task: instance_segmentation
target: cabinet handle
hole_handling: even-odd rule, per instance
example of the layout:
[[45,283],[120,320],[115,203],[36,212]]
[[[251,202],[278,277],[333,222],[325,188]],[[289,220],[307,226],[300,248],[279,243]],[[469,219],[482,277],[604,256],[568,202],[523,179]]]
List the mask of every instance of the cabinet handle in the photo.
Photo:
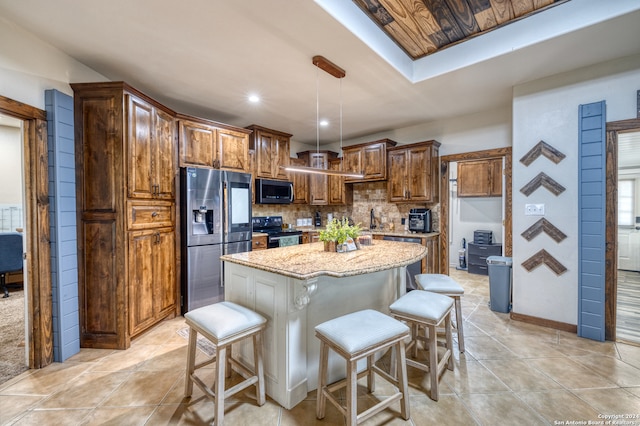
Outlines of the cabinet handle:
[[154,218],[158,216],[159,214],[159,213],[155,211],[153,212],[152,212],[151,216]]

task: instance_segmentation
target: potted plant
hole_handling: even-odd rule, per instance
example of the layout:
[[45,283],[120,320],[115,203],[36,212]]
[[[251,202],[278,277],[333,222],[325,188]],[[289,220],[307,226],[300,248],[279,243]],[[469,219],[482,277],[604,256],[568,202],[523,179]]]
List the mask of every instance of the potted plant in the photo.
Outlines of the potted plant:
[[319,232],[319,240],[323,242],[325,251],[342,251],[343,246],[347,240],[357,241],[357,238],[361,230],[359,224],[355,225],[349,225],[348,219],[344,217],[341,221],[335,218],[328,222],[326,228]]

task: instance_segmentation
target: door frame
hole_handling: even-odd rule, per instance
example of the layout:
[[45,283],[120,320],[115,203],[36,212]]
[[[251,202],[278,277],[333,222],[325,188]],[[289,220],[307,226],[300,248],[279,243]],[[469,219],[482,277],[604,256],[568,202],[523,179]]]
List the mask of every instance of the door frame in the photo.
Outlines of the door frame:
[[25,204],[25,227],[26,235],[25,280],[27,299],[26,319],[27,323],[27,342],[29,350],[29,368],[41,368],[53,362],[52,301],[49,215],[48,170],[48,146],[46,112],[0,95],[0,112],[23,121],[23,136]]
[[512,148],[509,147],[493,149],[442,156],[440,159],[441,164],[440,183],[440,251],[441,255],[440,260],[440,271],[445,274],[448,274],[449,266],[449,246],[448,242],[449,224],[449,164],[453,162],[499,158],[504,158],[504,174],[505,182],[503,194],[504,200],[504,256],[512,256]]
[[605,222],[606,220],[605,240],[605,340],[616,341],[617,290],[617,257],[618,253],[617,240],[617,221],[618,173],[618,134],[640,130],[640,118],[605,123],[606,125],[606,189],[607,187]]

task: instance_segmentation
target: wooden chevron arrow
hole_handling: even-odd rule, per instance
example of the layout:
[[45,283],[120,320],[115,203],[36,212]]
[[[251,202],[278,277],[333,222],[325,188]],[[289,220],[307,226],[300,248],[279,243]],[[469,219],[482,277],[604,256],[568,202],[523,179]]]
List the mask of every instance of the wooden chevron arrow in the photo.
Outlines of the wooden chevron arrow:
[[565,239],[567,236],[550,222],[544,218],[542,218],[536,222],[524,231],[521,235],[528,241],[530,241],[543,232],[547,233],[548,235],[558,243]]
[[562,153],[550,145],[542,140],[537,144],[526,154],[520,160],[520,162],[527,166],[528,166],[534,161],[542,155],[550,160],[556,164],[563,160],[566,156]]
[[561,185],[543,172],[541,172],[522,188],[520,191],[527,196],[528,196],[536,190],[541,186],[545,187],[545,188],[551,192],[556,196],[565,191],[566,188]]
[[567,271],[567,268],[558,261],[544,249],[543,249],[538,252],[522,263],[522,266],[530,272],[532,270],[543,264],[550,268],[556,275],[560,275]]

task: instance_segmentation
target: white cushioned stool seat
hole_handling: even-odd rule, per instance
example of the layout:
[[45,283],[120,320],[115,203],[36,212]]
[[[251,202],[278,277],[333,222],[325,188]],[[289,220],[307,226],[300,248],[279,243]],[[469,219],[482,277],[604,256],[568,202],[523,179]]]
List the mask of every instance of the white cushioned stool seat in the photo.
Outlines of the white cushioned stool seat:
[[[409,399],[406,371],[404,340],[411,334],[409,329],[405,324],[377,311],[368,309],[349,314],[321,323],[315,327],[316,335],[320,340],[320,356],[317,398],[317,419],[324,418],[327,399],[345,415],[347,425],[355,425],[366,420],[396,401],[400,401],[402,419],[409,419]],[[374,390],[374,372],[397,387],[398,391],[358,415],[357,410],[357,379],[367,375],[367,386],[370,393]],[[329,348],[346,360],[347,368],[346,379],[327,385],[327,376]],[[374,364],[374,356],[378,351],[392,347],[401,355],[396,358],[396,368],[399,373],[397,379]],[[346,387],[346,404],[343,405],[333,393],[342,387]],[[357,361],[363,358],[367,358],[367,368],[358,375],[357,368]]]
[[[414,347],[414,357],[417,358],[418,350],[418,341],[424,341],[429,352],[428,364],[415,359],[406,358],[406,364],[430,373],[430,379],[431,387],[430,396],[433,400],[438,401],[438,380],[445,368],[453,371],[452,344],[452,338],[450,318],[454,302],[452,298],[443,295],[422,290],[414,290],[405,294],[390,305],[390,315],[397,319],[406,322],[412,327],[412,339],[407,348]],[[445,350],[438,361],[438,343],[437,328],[444,323],[446,341]],[[425,336],[420,336],[420,328],[425,328]]]
[[[266,319],[255,312],[232,302],[225,301],[202,307],[188,312],[184,315],[185,321],[190,328],[185,386],[185,397],[191,397],[194,382],[214,404],[215,409],[214,420],[214,425],[222,425],[224,421],[224,403],[225,399],[252,385],[256,385],[256,397],[258,405],[262,406],[266,402],[263,360],[262,339],[264,330],[266,326]],[[251,337],[253,341],[254,364],[252,371],[232,357],[232,344]],[[195,364],[197,333],[199,333],[212,342],[216,350],[216,354],[203,362]],[[210,388],[196,375],[196,370],[215,362],[214,372],[215,382]],[[225,390],[225,377],[230,377],[232,366],[238,369],[244,380]]]
[[420,289],[452,297],[455,304],[455,328],[457,329],[458,341],[458,348],[461,353],[465,353],[463,326],[463,321],[461,303],[461,298],[464,294],[464,288],[457,282],[448,275],[440,274],[419,274],[415,276],[415,281]]

